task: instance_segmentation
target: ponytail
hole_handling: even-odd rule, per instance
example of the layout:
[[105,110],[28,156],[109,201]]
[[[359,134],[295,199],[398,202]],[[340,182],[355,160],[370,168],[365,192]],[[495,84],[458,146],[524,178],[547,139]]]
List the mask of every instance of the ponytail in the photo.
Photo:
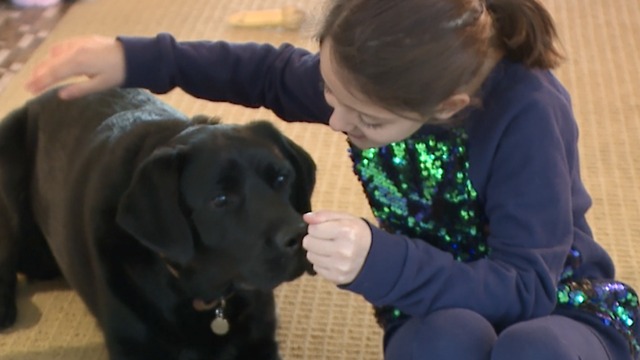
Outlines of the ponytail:
[[551,15],[538,0],[486,0],[488,11],[492,14],[496,36],[497,45],[505,52],[506,57],[511,60],[524,63],[527,67],[536,68],[551,69],[557,67],[564,58],[556,45],[558,38],[556,29]]

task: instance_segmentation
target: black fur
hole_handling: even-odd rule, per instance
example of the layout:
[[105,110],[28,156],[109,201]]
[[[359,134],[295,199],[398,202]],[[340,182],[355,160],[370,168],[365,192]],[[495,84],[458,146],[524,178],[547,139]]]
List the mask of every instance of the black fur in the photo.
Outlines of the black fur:
[[[190,120],[144,90],[114,90],[71,101],[59,101],[53,90],[29,102],[0,122],[0,328],[10,327],[16,320],[16,275],[20,272],[31,278],[50,278],[62,273],[84,301],[103,331],[111,359],[217,359],[279,359],[275,335],[276,322],[273,289],[283,282],[293,280],[310,268],[300,243],[307,229],[300,215],[310,210],[310,199],[315,179],[315,166],[309,155],[267,122],[256,122],[246,125],[224,125],[199,117]],[[213,334],[210,328],[215,309],[195,311],[194,300],[206,303],[225,298],[225,314],[230,323],[230,332],[222,336]]]

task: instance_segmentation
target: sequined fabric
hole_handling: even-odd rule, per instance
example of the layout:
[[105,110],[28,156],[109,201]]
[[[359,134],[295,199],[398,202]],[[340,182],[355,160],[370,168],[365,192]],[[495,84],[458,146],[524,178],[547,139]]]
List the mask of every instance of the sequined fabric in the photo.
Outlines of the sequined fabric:
[[477,201],[477,194],[468,177],[468,164],[466,148],[467,137],[462,130],[442,131],[437,134],[417,135],[407,140],[389,145],[385,147],[363,150],[352,148],[350,152],[354,165],[354,171],[363,185],[374,215],[382,228],[389,232],[423,239],[439,249],[450,252],[458,261],[472,261],[486,256],[488,252],[484,230],[485,220]]
[[[451,253],[457,261],[471,261],[487,256],[491,250],[487,247],[486,220],[479,203],[477,194],[468,176],[469,163],[467,149],[467,137],[463,129],[451,129],[428,133],[419,133],[406,140],[375,149],[360,150],[354,147],[350,149],[354,172],[362,184],[373,213],[382,228],[389,232],[421,239],[442,250]],[[599,281],[573,278],[574,272],[581,264],[581,256],[577,250],[573,249],[568,255],[565,269],[558,286],[558,306],[568,306],[588,312],[600,318],[608,326],[612,326],[628,340],[631,352],[635,354],[640,351],[638,297],[632,289],[624,284],[612,281]],[[408,316],[393,307],[375,307],[375,314],[379,324],[384,328],[404,319]]]
[[579,250],[572,249],[567,259],[565,268],[558,286],[557,295],[558,307],[562,307],[579,309],[593,314],[602,320],[605,325],[611,326],[624,336],[628,343],[631,352],[634,356],[640,354],[640,310],[638,296],[630,286],[620,282],[608,280],[586,279],[574,278],[574,274],[583,261]]
[[[354,165],[353,169],[363,186],[373,213],[382,228],[389,232],[422,239],[441,250],[449,252],[459,261],[470,261],[484,257],[488,254],[484,227],[486,222],[477,201],[477,194],[468,177],[468,159],[466,147],[467,136],[461,129],[455,129],[451,131],[439,131],[428,134],[416,134],[412,138],[380,148],[362,150],[352,147],[350,152]],[[375,308],[376,318],[380,326],[385,328],[394,322],[403,320],[407,316],[391,306]]]

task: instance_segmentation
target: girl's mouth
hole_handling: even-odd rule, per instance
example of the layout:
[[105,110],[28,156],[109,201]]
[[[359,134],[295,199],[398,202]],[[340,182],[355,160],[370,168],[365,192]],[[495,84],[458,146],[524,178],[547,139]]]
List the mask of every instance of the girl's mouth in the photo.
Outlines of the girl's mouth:
[[347,133],[347,135],[350,139],[357,140],[364,140],[367,138],[363,135],[356,135],[352,133]]

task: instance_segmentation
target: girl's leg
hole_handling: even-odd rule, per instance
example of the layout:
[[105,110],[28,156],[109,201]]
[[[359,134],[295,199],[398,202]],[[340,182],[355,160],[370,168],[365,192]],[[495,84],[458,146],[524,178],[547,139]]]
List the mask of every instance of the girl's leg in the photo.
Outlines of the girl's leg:
[[385,359],[394,360],[419,360],[423,359],[438,360],[488,360],[495,340],[497,336],[491,324],[481,316],[469,310],[461,309],[449,309],[435,312],[424,318],[410,318],[399,327],[385,336]]
[[501,332],[496,342],[490,360],[509,360],[513,359],[526,360],[552,359],[560,360],[632,360],[627,345],[622,337],[613,330],[605,326],[597,319],[592,319],[591,324],[560,315],[552,315],[515,324]]

